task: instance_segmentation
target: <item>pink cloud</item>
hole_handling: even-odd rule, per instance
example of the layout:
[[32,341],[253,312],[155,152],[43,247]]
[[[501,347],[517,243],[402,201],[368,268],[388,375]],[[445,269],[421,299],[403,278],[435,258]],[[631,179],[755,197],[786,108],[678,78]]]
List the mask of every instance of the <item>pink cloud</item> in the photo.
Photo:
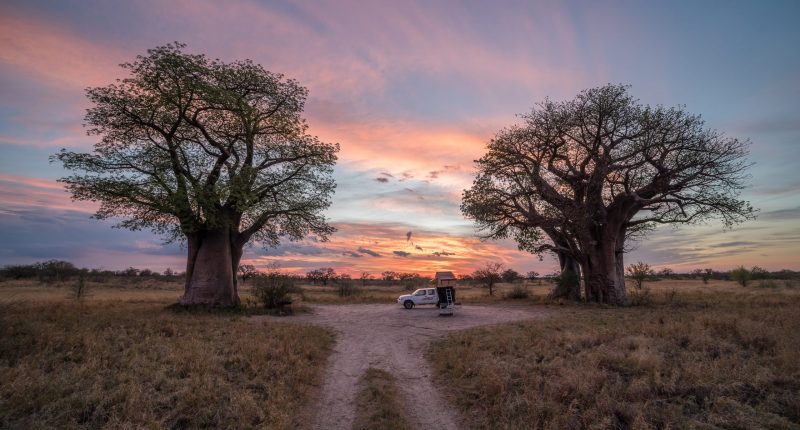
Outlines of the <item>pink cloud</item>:
[[117,49],[106,46],[97,41],[88,41],[76,36],[70,29],[64,28],[57,23],[40,19],[28,19],[5,9],[0,16],[0,39],[4,40],[0,48],[0,62],[15,68],[22,73],[35,75],[55,86],[64,85],[77,89],[109,83],[119,74],[117,64],[124,60],[129,60],[130,56]]
[[48,180],[30,177],[11,175],[0,173],[0,209],[11,210],[23,208],[35,208],[67,210],[90,213],[94,213],[99,205],[89,202],[73,202],[61,184],[53,180]]

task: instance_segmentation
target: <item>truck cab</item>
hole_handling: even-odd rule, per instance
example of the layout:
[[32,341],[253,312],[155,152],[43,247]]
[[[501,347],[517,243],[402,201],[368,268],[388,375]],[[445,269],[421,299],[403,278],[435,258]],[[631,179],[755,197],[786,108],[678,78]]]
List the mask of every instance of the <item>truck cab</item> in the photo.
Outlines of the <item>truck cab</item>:
[[437,305],[439,301],[439,298],[437,294],[436,288],[424,288],[414,291],[413,293],[399,296],[397,302],[402,305],[407,309],[411,309],[415,306],[428,304],[433,305]]

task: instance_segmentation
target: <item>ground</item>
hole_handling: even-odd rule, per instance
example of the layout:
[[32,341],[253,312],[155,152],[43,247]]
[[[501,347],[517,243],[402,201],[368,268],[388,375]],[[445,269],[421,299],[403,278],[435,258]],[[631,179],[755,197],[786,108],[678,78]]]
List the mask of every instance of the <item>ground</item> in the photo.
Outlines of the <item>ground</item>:
[[[406,411],[411,411],[410,418],[413,428],[459,429],[458,418],[440,396],[438,387],[434,384],[432,371],[423,357],[424,349],[430,341],[449,332],[479,326],[542,318],[553,312],[537,307],[498,305],[461,305],[452,316],[440,316],[436,308],[425,306],[407,310],[396,304],[352,304],[348,305],[314,305],[311,313],[297,316],[291,319],[332,328],[337,335],[337,342],[325,373],[320,400],[313,406],[316,413],[313,423],[314,429],[350,429],[356,414],[355,401],[358,380],[369,367],[384,370],[398,379]],[[257,321],[276,317],[253,317]]]
[[[109,283],[87,283],[89,296],[75,300],[73,283],[43,284],[27,280],[0,283],[0,428],[29,427],[93,428],[104,427],[327,428],[554,428],[575,427],[598,428],[800,428],[800,290],[795,281],[756,282],[746,289],[728,281],[670,280],[646,283],[647,290],[630,292],[636,307],[618,308],[547,300],[548,283],[526,285],[528,298],[509,300],[514,287],[502,284],[492,298],[480,287],[460,287],[459,298],[463,303],[453,317],[440,317],[433,306],[405,310],[395,302],[403,287],[365,286],[353,297],[339,297],[332,286],[303,286],[303,293],[294,296],[295,316],[272,317],[241,314],[176,312],[166,307],[181,297],[178,283],[113,280]],[[241,297],[250,310],[257,309],[246,285]],[[364,416],[364,408],[383,414],[384,421]],[[397,395],[369,397],[392,386]],[[409,425],[386,426],[403,418]],[[400,418],[385,411],[404,411]]]

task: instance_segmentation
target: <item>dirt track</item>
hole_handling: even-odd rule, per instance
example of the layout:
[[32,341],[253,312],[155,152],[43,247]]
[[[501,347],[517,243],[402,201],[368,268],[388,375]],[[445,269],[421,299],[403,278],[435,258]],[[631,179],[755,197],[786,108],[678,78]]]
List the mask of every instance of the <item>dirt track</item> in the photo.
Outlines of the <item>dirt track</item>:
[[337,331],[337,342],[325,374],[320,400],[313,408],[315,415],[312,427],[316,429],[351,429],[355,414],[354,403],[358,379],[369,366],[392,372],[399,382],[409,416],[417,428],[458,429],[457,417],[446,407],[432,381],[429,366],[422,356],[425,344],[432,338],[450,331],[485,325],[545,317],[547,311],[539,308],[490,305],[466,305],[457,307],[456,315],[449,317],[438,316],[438,309],[427,306],[406,310],[399,305],[377,304],[359,305],[318,305],[313,307],[313,313],[292,317],[291,321],[312,323],[329,327]]

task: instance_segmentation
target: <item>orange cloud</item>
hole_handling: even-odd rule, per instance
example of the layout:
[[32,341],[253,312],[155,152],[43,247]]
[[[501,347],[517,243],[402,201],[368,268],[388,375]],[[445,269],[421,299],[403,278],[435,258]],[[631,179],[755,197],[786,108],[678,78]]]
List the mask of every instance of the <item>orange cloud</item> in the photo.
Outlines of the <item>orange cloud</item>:
[[[338,231],[329,242],[321,243],[306,240],[301,246],[284,245],[277,250],[267,250],[264,255],[256,249],[251,249],[245,257],[246,262],[261,268],[276,262],[285,270],[301,274],[316,267],[333,267],[339,272],[357,276],[364,271],[378,276],[382,271],[413,272],[428,276],[437,271],[448,270],[463,274],[471,273],[482,264],[489,261],[498,261],[522,271],[537,270],[544,273],[552,270],[552,261],[541,262],[535,257],[521,253],[509,242],[482,242],[469,236],[395,223],[336,223]],[[413,233],[409,240],[406,235],[409,231]]]

